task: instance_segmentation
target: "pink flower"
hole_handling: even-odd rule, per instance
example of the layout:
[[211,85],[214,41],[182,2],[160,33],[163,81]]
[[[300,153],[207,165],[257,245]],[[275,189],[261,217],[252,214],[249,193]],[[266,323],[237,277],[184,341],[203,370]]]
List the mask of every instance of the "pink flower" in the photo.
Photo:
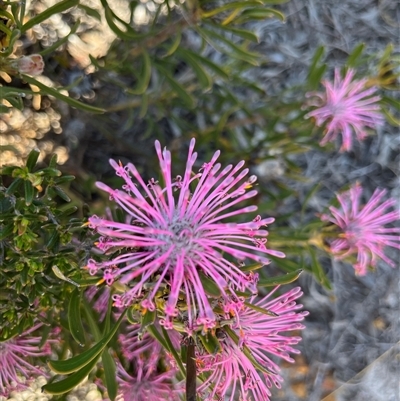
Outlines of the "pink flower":
[[[170,356],[158,341],[148,333],[145,329],[143,330],[141,324],[134,325],[130,324],[126,327],[126,334],[120,334],[118,339],[121,346],[122,354],[127,361],[132,362],[136,362],[140,359],[145,361],[147,371],[156,370],[160,360],[163,359],[172,370],[175,370],[175,361],[171,360]],[[172,329],[169,333],[169,337],[175,349],[180,349],[180,334]]]
[[[85,294],[87,299],[91,302],[93,302],[93,307],[96,312],[99,313],[100,320],[103,321],[106,315],[111,295],[111,291],[110,287],[106,286],[104,288],[100,288],[96,286],[91,286],[86,290]],[[97,296],[96,300],[93,299]]]
[[[214,355],[198,352],[196,360],[198,371],[207,374],[204,383],[197,389],[205,401],[218,399],[231,401],[239,399],[238,393],[241,401],[268,401],[271,394],[269,389],[273,384],[280,389],[283,380],[279,373],[280,367],[271,359],[277,357],[294,363],[288,352],[299,354],[300,352],[292,347],[300,342],[301,337],[295,336],[286,336],[282,333],[305,328],[300,323],[309,312],[296,312],[302,308],[302,304],[296,304],[295,300],[302,295],[301,289],[298,287],[274,299],[270,299],[278,288],[277,286],[272,292],[254,304],[256,309],[261,308],[267,310],[270,314],[262,313],[244,304],[237,312],[235,322],[231,328],[233,335],[228,332],[221,338],[222,331],[216,335],[220,337],[222,352]],[[251,354],[263,371],[255,366],[246,354],[246,352]]]
[[342,80],[339,69],[335,69],[335,75],[333,84],[328,81],[322,81],[327,91],[324,93],[316,92],[308,93],[307,97],[314,96],[318,98],[313,105],[319,107],[308,113],[305,118],[315,117],[316,121],[316,125],[319,126],[326,122],[326,131],[325,136],[319,144],[323,146],[328,142],[333,141],[340,133],[342,136],[342,142],[341,151],[347,151],[351,149],[353,132],[359,141],[363,140],[366,136],[366,127],[376,129],[379,125],[383,124],[384,118],[379,112],[380,106],[376,103],[380,100],[380,96],[371,96],[375,93],[376,88],[365,89],[366,79],[351,81],[356,71],[349,69]]
[[330,250],[337,259],[343,259],[349,256],[357,255],[357,262],[354,266],[357,275],[365,275],[369,266],[375,267],[378,259],[381,259],[394,268],[395,264],[384,253],[385,246],[400,249],[400,227],[388,228],[384,225],[400,220],[399,210],[388,212],[386,211],[397,203],[394,199],[382,200],[387,191],[376,189],[372,196],[366,205],[361,205],[362,186],[357,183],[347,191],[337,196],[340,205],[339,209],[332,206],[329,208],[331,213],[329,216],[325,214],[320,217],[324,221],[329,221],[338,226],[341,232],[338,237],[330,245]]
[[161,373],[156,372],[152,369],[148,369],[146,364],[140,359],[136,362],[136,375],[129,375],[126,370],[119,364],[117,364],[117,380],[119,384],[119,391],[117,396],[117,400],[126,401],[158,401],[162,400],[177,401],[182,400],[179,396],[179,391],[175,389],[172,381],[175,371],[168,371]]
[[[225,299],[234,289],[256,291],[256,275],[243,272],[235,261],[251,260],[265,264],[269,263],[268,254],[284,258],[284,253],[267,249],[264,241],[260,241],[258,237],[266,237],[268,232],[259,228],[273,222],[274,218],[258,219],[244,223],[235,223],[232,219],[255,211],[257,206],[245,206],[237,209],[238,204],[255,196],[257,191],[249,189],[255,180],[254,176],[247,178],[248,169],[243,169],[243,161],[234,166],[229,165],[223,169],[217,161],[220,151],[216,152],[210,162],[204,164],[198,173],[194,172],[193,167],[198,155],[194,151],[195,140],[191,139],[185,173],[173,181],[171,174],[171,154],[156,141],[155,145],[161,168],[163,185],[152,179],[146,183],[132,163],[124,168],[111,159],[110,163],[125,182],[122,190],[115,190],[102,183],[97,183],[98,187],[109,193],[111,198],[126,212],[130,219],[129,223],[121,223],[93,216],[89,220],[90,227],[96,229],[103,237],[99,242],[103,251],[119,250],[119,254],[110,260],[102,263],[90,260],[87,267],[92,275],[102,269],[104,278],[109,286],[116,280],[128,286],[124,294],[114,296],[116,307],[140,302],[144,309],[155,310],[155,298],[164,294],[160,304],[165,315],[160,322],[168,329],[172,328],[172,319],[184,313],[188,334],[198,327],[214,328],[216,318],[202,283],[204,277],[213,281]],[[178,310],[177,303],[183,292],[185,307]]]
[[26,331],[21,335],[9,339],[0,343],[0,396],[7,397],[12,390],[21,390],[29,387],[22,380],[21,376],[30,379],[32,375],[45,375],[45,371],[33,364],[35,358],[50,355],[51,351],[48,343],[41,349],[39,346],[43,338],[39,336],[35,337],[30,334],[42,325],[39,324]]

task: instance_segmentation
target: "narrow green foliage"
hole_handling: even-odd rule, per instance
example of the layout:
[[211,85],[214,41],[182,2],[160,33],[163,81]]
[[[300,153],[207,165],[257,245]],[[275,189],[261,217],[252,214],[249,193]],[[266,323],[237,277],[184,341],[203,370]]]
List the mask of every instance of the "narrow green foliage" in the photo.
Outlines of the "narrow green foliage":
[[65,0],[58,2],[41,13],[30,19],[21,27],[21,32],[23,33],[54,15],[62,12],[67,10],[72,7],[76,6],[79,2],[79,0]]
[[299,270],[292,272],[282,276],[270,278],[262,278],[258,281],[257,285],[260,287],[267,287],[279,285],[288,284],[292,282],[297,280],[303,271],[304,270],[300,269]]
[[85,343],[85,339],[84,328],[82,323],[81,308],[80,309],[82,292],[77,288],[71,293],[68,309],[68,320],[70,332],[73,337],[77,343],[82,347]]

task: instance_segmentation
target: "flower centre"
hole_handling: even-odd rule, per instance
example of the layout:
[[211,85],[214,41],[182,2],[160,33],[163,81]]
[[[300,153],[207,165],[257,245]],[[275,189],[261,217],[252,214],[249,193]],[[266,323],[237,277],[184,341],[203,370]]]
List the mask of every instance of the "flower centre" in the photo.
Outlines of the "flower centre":
[[187,249],[192,247],[194,235],[194,231],[192,227],[191,227],[186,223],[182,223],[176,222],[171,225],[170,230],[174,235],[170,237],[169,243],[174,245],[178,249],[183,249],[183,248]]
[[339,118],[341,117],[345,114],[346,110],[342,102],[333,102],[329,104],[329,109],[333,117],[334,116],[335,118]]

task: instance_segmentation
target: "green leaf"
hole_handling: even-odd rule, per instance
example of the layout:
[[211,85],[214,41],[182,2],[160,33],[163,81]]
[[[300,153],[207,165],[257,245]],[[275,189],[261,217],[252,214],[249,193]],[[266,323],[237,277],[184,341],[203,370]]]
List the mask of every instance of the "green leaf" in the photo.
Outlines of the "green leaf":
[[[60,177],[62,174],[62,172],[56,168],[48,167],[38,170],[38,172],[42,172],[43,173],[47,176],[54,177]],[[59,182],[58,179],[57,182]]]
[[291,0],[260,0],[265,4],[270,4],[275,5],[287,3],[287,2]]
[[58,267],[59,266],[53,265],[52,268],[53,273],[59,278],[64,281],[68,282],[73,285],[77,287],[79,287],[79,284],[75,282],[69,278],[64,275]]
[[347,60],[346,65],[349,67],[353,67],[357,66],[359,59],[365,47],[365,43],[362,43],[355,47],[355,48],[350,55]]
[[[78,206],[72,206],[65,209],[63,209],[60,216],[66,217],[69,216],[74,213],[78,210]],[[82,223],[83,225],[83,222]]]
[[6,191],[6,194],[11,195],[15,193],[18,189],[20,185],[24,182],[26,182],[21,178],[16,178],[10,185]]
[[228,32],[240,37],[243,39],[253,41],[251,42],[259,43],[259,39],[257,35],[251,31],[240,28],[236,28],[231,26],[226,25],[222,25],[216,24],[210,21],[206,21],[205,23],[215,29],[220,29],[220,30]]
[[116,380],[116,365],[114,360],[110,354],[107,348],[102,352],[102,361],[104,369],[105,382],[107,390],[108,396],[111,401],[114,401],[117,395],[118,389],[118,384]]
[[[3,240],[12,235],[14,227],[14,226],[12,223],[7,225],[2,225],[0,228],[0,241]],[[4,289],[3,288],[0,292],[0,293],[4,291]]]
[[[1,23],[0,26],[0,31],[2,31],[6,36],[11,37],[12,32],[5,24]],[[3,34],[2,36],[4,36]]]
[[5,175],[12,176],[13,171],[17,169],[21,169],[17,166],[5,166],[0,169],[0,175]]
[[34,196],[34,187],[33,187],[31,182],[27,180],[24,181],[25,200],[26,205],[30,205],[32,203]]
[[[164,327],[161,327],[161,328],[166,345],[167,343],[167,348],[176,360],[178,367],[184,378],[186,375],[186,371],[181,360],[179,355],[173,345],[171,341],[167,329],[166,331]],[[149,327],[155,327],[153,326],[155,325],[151,326]]]
[[11,96],[6,96],[4,99],[8,101],[12,106],[13,107],[19,110],[22,110],[24,106],[23,103],[23,102],[20,96],[16,96],[10,95]]
[[156,310],[152,311],[148,310],[142,316],[141,323],[141,327],[140,332],[143,333],[149,325],[153,325],[155,321],[156,317]]
[[150,325],[149,327],[148,325],[147,331],[164,347],[162,348],[168,349],[169,347],[165,339],[160,333],[154,325]]
[[86,366],[98,358],[106,346],[111,340],[117,331],[120,324],[125,316],[126,310],[124,310],[119,319],[116,323],[111,331],[101,340],[90,349],[78,355],[67,360],[50,360],[48,363],[49,367],[55,372],[61,374],[67,374],[78,371],[80,369]]
[[400,125],[400,119],[395,117],[390,111],[386,109],[382,109],[382,111],[385,115],[387,119],[387,120],[392,126],[399,127]]
[[256,311],[262,314],[263,314],[274,317],[280,316],[279,315],[273,312],[255,305],[248,302],[244,302],[244,305],[251,309]]
[[285,275],[272,278],[262,278],[258,281],[257,286],[260,287],[267,287],[281,285],[287,284],[297,280],[303,271],[304,270],[300,269],[299,270],[289,273],[285,274]]
[[235,294],[238,296],[246,298],[249,298],[255,295],[255,294],[249,292],[245,292],[239,291],[234,290]]
[[[78,28],[81,24],[80,20],[78,19],[71,29],[69,33],[64,37],[57,41],[52,45],[41,51],[39,54],[43,56],[49,54],[53,53],[54,51],[68,41],[69,37],[74,34],[75,34]],[[96,12],[95,10],[92,11]]]
[[182,100],[185,104],[185,106],[189,108],[190,109],[194,108],[195,104],[195,102],[193,98],[178,81],[174,79],[167,69],[158,64],[156,66],[157,68],[171,87]]
[[10,112],[12,108],[4,105],[2,104],[0,104],[0,113],[8,113]]
[[223,351],[220,343],[217,337],[208,330],[206,334],[205,335],[199,334],[198,335],[199,339],[200,338],[201,342],[208,353],[214,355]]
[[6,17],[4,18],[7,20],[11,20],[12,22],[16,21],[14,19],[14,16],[10,13],[4,9],[2,8],[0,8],[0,16]]
[[180,356],[182,361],[186,361],[187,359],[187,346],[183,344],[181,346],[181,354]]
[[48,166],[49,168],[56,169],[57,165],[57,163],[58,157],[56,153],[52,155]]
[[149,325],[147,329],[148,332],[162,345],[164,349],[168,350],[173,356],[177,363],[179,369],[183,377],[186,377],[186,371],[182,363],[182,361],[180,357],[174,347],[170,339],[167,331],[162,327],[162,334],[158,331],[155,325]]
[[224,79],[227,80],[230,78],[228,72],[226,71],[221,67],[211,61],[207,58],[204,57],[197,53],[191,51],[187,49],[185,49],[185,53],[190,55],[193,59],[196,59],[215,73]]
[[58,230],[54,230],[49,239],[49,240],[46,245],[46,248],[50,250],[51,251],[57,250],[57,248],[59,245],[60,237],[58,232],[56,231]]
[[399,101],[396,99],[390,97],[384,96],[382,96],[381,102],[385,103],[391,106],[397,110],[398,111],[400,111],[400,101]]
[[78,4],[78,8],[82,9],[87,15],[96,19],[99,21],[101,21],[101,16],[99,12],[92,8],[82,4]]
[[[261,55],[257,53],[248,51],[245,47],[242,47],[236,44],[222,35],[216,32],[211,29],[202,28],[201,31],[204,35],[204,33],[209,37],[213,38],[222,43],[230,49],[230,51],[221,49],[223,52],[231,57],[244,61],[250,64],[255,66],[259,66],[260,62]],[[214,45],[218,47],[214,41]]]
[[239,267],[241,271],[245,272],[257,270],[262,268],[265,265],[262,263],[254,263],[249,265],[241,266]]
[[66,194],[62,188],[58,186],[51,187],[57,195],[65,201],[68,202],[72,201],[71,200],[67,194]]
[[[108,25],[111,30],[121,39],[131,41],[132,39],[137,40],[147,35],[138,34],[132,27],[116,15],[110,8],[106,0],[100,0],[104,8],[104,14]],[[122,31],[116,24],[114,20],[118,21],[118,22],[125,27],[126,31]]]
[[70,332],[75,341],[81,346],[84,346],[85,342],[85,338],[84,329],[82,322],[81,310],[80,305],[81,307],[81,299],[82,293],[77,287],[70,296],[68,311],[68,321]]
[[329,280],[325,274],[323,269],[319,262],[316,254],[315,249],[310,246],[308,248],[311,258],[311,265],[312,271],[315,276],[322,286],[327,287],[325,288],[330,289],[332,288]]
[[129,309],[128,307],[127,317],[128,321],[132,324],[138,324],[139,322],[139,320],[137,314],[134,314],[134,308],[130,307]]
[[86,287],[95,285],[99,282],[100,278],[98,277],[92,277],[92,278],[80,280],[76,280],[76,284],[77,283],[79,287]]
[[176,50],[178,49],[181,42],[182,36],[181,30],[178,30],[177,34],[176,34],[175,38],[172,43],[171,43],[167,49],[166,53],[160,57],[163,58],[168,57],[175,53]]
[[322,75],[321,74],[322,70],[324,72],[326,68],[325,64],[325,69],[321,70],[321,66],[318,66],[324,54],[325,50],[324,46],[320,46],[316,51],[313,57],[310,68],[309,70],[307,79],[310,86],[314,89],[316,89],[320,83]]
[[72,7],[76,6],[79,2],[79,0],[65,0],[56,2],[56,4],[48,8],[44,11],[31,19],[26,23],[22,27],[21,32],[24,33],[31,28],[49,18],[55,14],[63,12]]
[[29,154],[27,159],[26,166],[29,172],[32,172],[37,162],[40,152],[38,149],[33,149]]
[[[100,108],[95,107],[78,101],[74,99],[67,96],[63,95],[55,89],[49,87],[45,85],[33,78],[27,75],[21,74],[23,78],[27,83],[37,86],[40,90],[39,94],[44,95],[48,95],[53,96],[58,99],[68,104],[73,107],[86,111],[93,113],[101,114],[105,112],[105,110]],[[20,90],[20,92],[31,94],[33,91],[24,91]]]
[[84,380],[95,366],[96,366],[99,354],[97,356],[86,364],[83,368],[77,371],[65,379],[60,381],[47,384],[42,387],[42,391],[54,395],[63,394],[71,390]]
[[93,312],[93,309],[85,297],[83,299],[83,304],[84,310],[88,324],[96,342],[97,342],[101,341],[102,335],[102,334],[101,330],[99,326],[99,322],[96,315],[96,318]]
[[315,68],[312,74],[309,75],[308,80],[312,88],[314,89],[318,88],[323,76],[325,73],[327,68],[327,64],[322,64],[324,65]]
[[210,89],[212,86],[213,82],[210,77],[198,61],[190,55],[190,54],[183,50],[179,51],[180,56],[189,64],[195,73],[199,82],[200,86],[206,91]]
[[8,46],[6,51],[2,52],[0,50],[0,54],[4,57],[7,57],[13,53],[14,51],[15,46],[15,42],[19,39],[21,35],[21,31],[18,29],[13,29],[11,36],[9,40]]
[[[110,295],[108,302],[107,312],[106,314],[103,332],[104,334],[110,330],[111,328],[111,323],[112,311],[113,301],[111,296]],[[100,339],[99,337],[98,339]]]
[[203,272],[199,271],[198,270],[198,275],[204,289],[207,295],[217,298],[221,297],[221,291],[217,284],[210,277],[206,276]]
[[238,111],[239,107],[238,105],[233,105],[233,106],[229,108],[223,113],[222,114],[218,122],[215,127],[215,132],[220,133],[226,128],[227,123],[230,116],[237,111]]
[[271,18],[273,16],[277,17],[281,22],[285,22],[285,15],[281,12],[277,10],[271,8],[267,8],[261,7],[263,8],[255,8],[246,10],[237,18],[234,21],[235,24],[241,24],[247,22],[251,20],[263,20],[267,18]]
[[295,272],[297,271],[299,267],[299,263],[294,261],[287,258],[278,258],[274,256],[270,255],[269,254],[269,258],[273,261],[281,268],[287,271],[291,272]]
[[142,95],[142,99],[139,114],[139,118],[143,119],[146,115],[148,110],[149,101],[149,97],[147,93],[145,93]]
[[56,179],[55,181],[57,184],[58,185],[68,182],[73,181],[75,178],[75,176],[71,175],[65,175],[61,177]]
[[148,87],[150,81],[151,75],[151,62],[150,57],[148,53],[144,48],[142,51],[142,56],[143,56],[141,73],[140,73],[136,87],[132,89],[127,90],[127,92],[135,95],[140,95],[144,93]]
[[261,0],[255,1],[250,0],[248,1],[241,1],[228,3],[213,10],[209,11],[201,11],[201,17],[204,18],[209,18],[218,14],[225,11],[232,9],[243,9],[247,7],[259,6],[262,2]]
[[321,182],[319,182],[313,186],[304,199],[302,203],[301,213],[301,217],[303,218],[307,205],[310,200],[320,188],[321,186]]

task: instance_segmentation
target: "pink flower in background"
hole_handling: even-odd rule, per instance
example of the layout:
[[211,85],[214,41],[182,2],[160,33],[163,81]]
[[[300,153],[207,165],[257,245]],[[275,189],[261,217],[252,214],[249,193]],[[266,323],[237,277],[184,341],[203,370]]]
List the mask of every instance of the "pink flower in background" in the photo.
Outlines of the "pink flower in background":
[[[104,288],[100,288],[97,286],[91,286],[86,290],[85,294],[87,299],[91,302],[93,302],[93,307],[95,311],[99,313],[100,320],[103,321],[106,315],[108,308],[109,300],[110,302],[111,292],[110,287],[106,286]],[[98,297],[95,299],[96,295]]]
[[[283,380],[279,373],[280,368],[271,358],[277,357],[290,362],[294,362],[289,353],[301,353],[291,346],[298,344],[302,337],[297,336],[285,336],[284,334],[291,331],[305,329],[301,323],[308,312],[297,312],[302,308],[302,304],[296,304],[295,300],[302,296],[301,288],[297,287],[275,299],[271,297],[279,287],[276,287],[272,292],[254,304],[257,311],[243,304],[236,314],[236,319],[231,329],[234,335],[227,333],[220,341],[222,352],[213,355],[198,353],[196,360],[199,372],[207,372],[209,377],[199,386],[198,390],[205,400],[215,400],[216,396],[230,401],[237,400],[240,392],[241,400],[268,401],[271,394],[269,389],[273,384],[280,389]],[[244,352],[250,352],[253,357],[264,370],[257,369]],[[260,312],[259,308],[267,310],[269,314]],[[249,301],[254,302],[254,298]]]
[[168,329],[172,329],[172,318],[178,314],[177,304],[180,291],[185,294],[188,334],[198,327],[211,328],[215,326],[215,315],[202,284],[202,276],[214,281],[225,298],[231,293],[231,288],[256,292],[256,276],[240,270],[237,261],[251,260],[265,264],[269,263],[268,254],[284,257],[283,253],[265,248],[265,243],[268,232],[259,228],[273,222],[274,218],[258,219],[245,223],[235,223],[232,219],[256,211],[256,205],[237,208],[238,204],[255,196],[258,192],[250,189],[256,177],[248,177],[248,169],[243,169],[244,162],[222,168],[217,162],[220,152],[216,152],[209,163],[205,163],[197,173],[192,170],[198,154],[194,151],[195,140],[191,139],[185,173],[173,179],[171,173],[171,154],[156,141],[155,145],[161,168],[163,184],[153,179],[145,182],[133,164],[123,167],[111,159],[111,164],[124,181],[123,191],[113,189],[102,183],[97,183],[98,187],[109,193],[111,198],[130,216],[130,223],[121,223],[92,216],[88,224],[102,235],[98,246],[104,251],[125,250],[110,261],[100,263],[90,260],[87,267],[92,275],[102,269],[105,281],[110,285],[116,280],[131,287],[122,295],[114,295],[115,306],[124,306],[140,301],[144,309],[155,310],[155,295],[169,286],[168,296],[164,305],[165,318],[160,321]]
[[340,204],[340,208],[330,207],[330,215],[325,214],[320,217],[324,221],[329,221],[338,226],[341,232],[338,238],[333,241],[330,245],[330,250],[337,259],[343,259],[352,255],[357,255],[357,262],[354,266],[357,275],[366,275],[369,266],[375,267],[378,259],[380,258],[393,267],[395,266],[394,262],[387,257],[384,252],[386,246],[400,249],[400,227],[388,228],[385,225],[399,220],[400,215],[398,210],[389,212],[388,210],[397,203],[394,199],[383,200],[387,190],[376,189],[369,201],[364,205],[361,204],[362,187],[357,183],[344,193],[337,195],[337,198]]
[[[159,362],[162,359],[168,363],[170,368],[174,366],[175,362],[171,361],[170,357],[166,352],[166,351],[160,343],[146,331],[143,332],[141,323],[136,325],[129,324],[126,328],[125,333],[119,335],[118,340],[121,346],[122,354],[127,361],[131,362],[135,362],[140,359],[145,360],[147,372],[148,371],[156,370]],[[181,335],[172,329],[168,334],[172,344],[176,350],[180,348],[180,339]],[[156,325],[158,329],[158,324],[156,324]]]
[[0,342],[0,396],[7,397],[12,390],[20,390],[29,387],[21,378],[30,379],[32,375],[46,375],[45,371],[34,365],[34,358],[51,355],[49,343],[46,343],[41,349],[39,346],[43,337],[35,337],[30,334],[42,325],[39,323],[19,336],[16,336],[6,341]]
[[375,93],[376,88],[365,89],[366,79],[352,81],[356,71],[349,69],[342,80],[339,69],[335,69],[335,75],[333,84],[328,81],[322,81],[327,91],[324,93],[316,92],[308,93],[307,97],[317,97],[314,104],[317,108],[306,115],[305,118],[315,117],[317,127],[326,123],[326,130],[325,135],[320,143],[322,146],[332,141],[340,134],[342,135],[342,142],[341,151],[347,151],[351,149],[353,133],[360,142],[367,136],[366,127],[375,129],[384,122],[378,103],[380,96],[371,96]]
[[175,371],[168,371],[161,373],[157,373],[152,369],[148,369],[147,365],[139,358],[136,364],[135,375],[131,375],[119,364],[117,364],[117,380],[119,384],[119,389],[117,397],[117,400],[126,401],[159,401],[163,400],[174,401],[180,401],[181,399],[179,395],[180,391],[174,388],[172,381]]

